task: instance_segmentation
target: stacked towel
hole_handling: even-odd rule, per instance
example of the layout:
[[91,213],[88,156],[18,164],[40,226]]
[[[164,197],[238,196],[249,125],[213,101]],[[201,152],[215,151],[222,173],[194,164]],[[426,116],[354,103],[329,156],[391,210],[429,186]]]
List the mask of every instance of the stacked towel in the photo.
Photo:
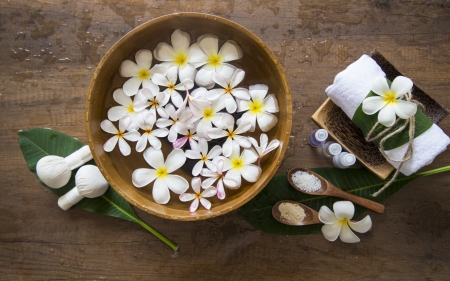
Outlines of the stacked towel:
[[[336,75],[334,83],[325,90],[327,94],[336,105],[340,107],[351,120],[355,112],[370,91],[371,82],[378,76],[385,76],[385,74],[377,63],[370,56],[364,55],[359,59],[350,65],[343,71]],[[411,175],[424,166],[430,164],[436,156],[443,152],[450,143],[450,138],[434,123],[429,129],[413,140],[413,155],[411,159],[404,163],[400,171],[405,175]],[[388,156],[394,159],[402,159],[406,151],[408,143],[391,150],[385,151]],[[388,160],[395,168],[398,168],[400,162],[396,162]]]

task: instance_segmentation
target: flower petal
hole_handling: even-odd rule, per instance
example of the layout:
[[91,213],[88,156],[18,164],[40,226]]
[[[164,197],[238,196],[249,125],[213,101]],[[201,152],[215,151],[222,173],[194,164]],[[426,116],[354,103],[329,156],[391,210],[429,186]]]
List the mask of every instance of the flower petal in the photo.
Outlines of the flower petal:
[[129,145],[123,138],[119,138],[118,143],[119,149],[121,153],[125,156],[127,156],[131,153],[131,149]]
[[120,67],[119,72],[122,77],[130,77],[137,76],[139,69],[136,63],[132,61],[128,60],[126,60],[122,62]]
[[171,173],[176,170],[183,166],[186,160],[186,156],[183,150],[181,149],[173,149],[171,153],[168,155],[166,160],[165,165],[167,169],[167,173]]
[[250,100],[250,96],[251,97],[248,90],[244,88],[234,88],[232,93],[234,97],[238,98],[240,100]]
[[199,203],[199,199],[197,198],[195,199],[194,199],[190,206],[189,211],[191,212],[195,212],[197,210]]
[[244,149],[241,154],[241,158],[243,159],[244,164],[250,164],[255,163],[258,159],[258,155],[253,151],[255,150],[249,149]]
[[156,174],[156,170],[152,169],[144,168],[140,168],[135,170],[134,170],[132,174],[132,182],[134,186],[139,188],[147,185],[152,182],[157,178]]
[[256,100],[263,101],[268,91],[268,86],[264,84],[256,84],[250,86],[249,89],[250,94],[253,100]]
[[203,161],[198,161],[194,166],[192,170],[192,175],[194,176],[198,176],[202,170],[203,168]]
[[[200,202],[205,209],[209,210],[211,209],[211,205],[210,201],[206,200],[208,199],[200,198]],[[216,191],[213,187],[214,193],[216,193]]]
[[227,80],[221,75],[218,73],[214,72],[213,74],[212,72],[212,80],[223,88],[227,88],[228,86]]
[[249,182],[256,182],[260,176],[262,172],[261,168],[258,166],[251,164],[249,164],[241,173],[242,177]]
[[270,113],[263,113],[259,115],[258,115],[256,119],[259,126],[262,131],[265,132],[269,131],[271,129],[277,124],[278,120],[276,116]]
[[152,167],[156,169],[161,168],[159,167],[164,167],[164,158],[163,154],[161,150],[158,150],[152,147],[150,147],[144,151],[143,155],[146,162]]
[[204,64],[205,64],[208,58],[208,57],[205,53],[200,47],[197,43],[195,43],[191,45],[187,51],[188,57],[188,62],[191,64],[195,64],[195,67],[199,67]]
[[111,152],[115,147],[117,143],[119,138],[117,136],[113,136],[104,143],[103,148],[105,152]]
[[179,77],[180,81],[182,81],[186,79],[189,79],[193,81],[195,80],[195,75],[196,77],[197,72],[196,68],[191,65],[188,63],[187,63],[184,68],[180,68],[179,71]]
[[393,103],[393,106],[395,110],[396,115],[401,118],[403,119],[407,119],[415,115],[417,111],[417,105],[411,102],[406,101],[402,100],[399,100],[395,103]]
[[180,108],[183,104],[183,99],[181,95],[176,91],[173,91],[171,95],[171,99],[173,104],[178,108]]
[[248,138],[249,137],[236,135],[235,134],[234,141],[238,143],[239,145],[240,146],[244,148],[249,148],[251,147],[251,143]]
[[378,114],[378,122],[387,127],[389,127],[393,125],[395,123],[396,117],[395,107],[390,104],[388,104],[380,110]]
[[171,41],[173,48],[174,49],[176,53],[185,53],[188,48],[189,48],[190,42],[190,37],[188,33],[180,30],[179,28],[172,33],[171,37]]
[[152,191],[152,196],[155,202],[159,204],[167,204],[170,199],[170,194],[166,181],[158,177],[154,183]]
[[216,88],[218,89],[213,89],[209,91],[208,90],[207,96],[207,100],[211,101],[215,100],[221,96],[225,94],[225,90],[221,88]]
[[149,89],[153,94],[154,97],[158,92],[159,94],[159,87],[155,83],[151,81],[153,80],[146,79],[142,81],[142,88],[145,89]]
[[238,187],[238,183],[234,180],[226,178],[223,178],[223,184],[227,187],[231,189],[236,189]]
[[342,227],[339,237],[342,242],[349,243],[355,243],[360,242],[360,241],[359,237],[356,236],[349,227],[348,224],[344,223],[343,222]]
[[232,180],[236,182],[236,186],[234,187],[229,186],[227,185],[228,188],[233,189],[238,189],[241,185],[241,176],[240,171],[234,169],[230,169],[226,174],[224,178],[224,179],[228,179]]
[[143,134],[139,139],[136,144],[136,151],[138,152],[142,152],[146,148],[147,142],[147,138],[146,134]]
[[202,197],[206,198],[214,196],[217,194],[217,190],[213,187],[210,187],[206,189],[201,193]]
[[242,49],[238,46],[236,42],[232,40],[227,40],[221,48],[218,55],[222,57],[224,62],[233,61],[239,59],[243,57],[243,53]]
[[156,126],[159,128],[165,128],[172,125],[173,121],[169,119],[163,118],[159,118],[156,122]]
[[123,90],[127,96],[133,96],[137,93],[142,81],[140,78],[136,77],[132,77],[126,81],[123,85]]
[[322,226],[321,230],[325,238],[329,241],[334,241],[338,238],[342,228],[342,223],[338,222],[334,224],[326,224]]
[[226,63],[222,63],[222,69],[219,71],[216,69],[217,72],[225,78],[228,79],[233,75],[237,68],[237,67],[234,66],[230,64]]
[[197,73],[195,77],[195,83],[200,86],[205,87],[208,85],[215,82],[212,79],[212,74],[216,71],[212,70],[208,70],[204,67],[197,72]]
[[179,197],[180,201],[185,202],[190,201],[196,198],[195,194],[189,193],[181,193]]
[[123,106],[129,106],[132,102],[131,98],[125,94],[122,88],[119,88],[115,90],[113,94],[113,99],[119,104]]
[[366,217],[358,222],[347,221],[350,227],[350,228],[357,232],[362,233],[369,231],[372,226],[372,222],[370,217],[368,214]]
[[374,114],[377,112],[386,105],[386,102],[383,97],[379,96],[373,96],[365,99],[362,104],[362,110],[365,114],[370,115]]
[[164,42],[160,42],[156,47],[154,51],[154,56],[157,60],[165,62],[169,62],[173,61],[176,55],[176,53],[173,47],[168,44]]
[[390,92],[389,86],[385,77],[383,76],[379,76],[372,81],[370,89],[375,93],[380,96],[384,97],[386,94],[386,93]]
[[279,111],[279,106],[276,98],[275,95],[271,94],[270,95],[266,97],[267,98],[263,100],[264,110],[265,111],[272,113],[280,112]]
[[208,136],[213,139],[217,139],[220,138],[225,137],[229,134],[227,132],[221,129],[217,128],[212,128],[207,131]]
[[183,145],[187,142],[188,138],[187,137],[184,137],[180,138],[176,140],[172,143],[172,146],[175,148],[179,148],[183,147]]
[[189,184],[186,179],[178,175],[175,175],[169,174],[165,180],[166,183],[169,189],[173,191],[174,193],[179,194],[183,193],[188,189],[189,185]]
[[134,142],[138,140],[140,136],[140,133],[136,131],[130,131],[126,133],[123,136],[123,138],[129,141],[133,141]]
[[[227,95],[227,97],[225,99],[225,106],[228,113],[234,113],[236,111],[237,107],[236,101],[234,99],[231,95]],[[233,120],[234,122],[234,119]]]
[[157,138],[153,136],[148,136],[148,140],[152,147],[153,147],[157,150],[160,150],[161,148],[161,141]]
[[199,45],[203,50],[209,56],[218,54],[218,38],[216,35],[212,34],[204,34],[197,39],[197,41]]
[[245,75],[245,71],[244,71],[241,69],[237,69],[234,73],[231,78],[230,83],[231,88],[234,88],[244,79]]
[[122,132],[124,132],[130,125],[132,121],[130,116],[128,115],[126,115],[119,119],[119,130]]
[[[204,188],[204,189],[209,187],[213,185],[212,184],[217,180],[217,177],[210,177],[206,179],[202,182],[202,188]],[[201,175],[204,176],[204,177],[209,175],[208,172],[205,171],[209,169],[203,169]],[[215,176],[215,173],[214,174]]]
[[218,199],[222,200],[225,199],[226,195],[224,188],[224,184],[222,180],[219,180],[217,184],[216,191],[216,192]]
[[122,106],[117,106],[110,108],[108,111],[108,119],[112,121],[116,121],[120,119],[120,118],[124,116],[128,113],[128,109],[126,107]]
[[326,206],[322,206],[319,211],[319,215],[318,216],[320,221],[325,224],[334,224],[338,222],[339,221],[336,217],[334,213]]
[[169,83],[168,79],[164,76],[162,74],[156,73],[155,73],[152,78],[153,83],[157,84],[158,85],[167,87],[167,86]]
[[398,98],[402,96],[411,90],[413,86],[413,82],[409,78],[402,76],[397,76],[393,81],[391,85],[391,91],[395,93],[396,94],[396,98]]
[[196,194],[199,194],[201,190],[201,178],[199,177],[194,177],[193,179],[192,177],[191,184],[192,188]]
[[151,66],[153,56],[152,55],[151,51],[150,51],[146,49],[141,49],[143,50],[140,50],[136,53],[135,58],[137,65],[139,69],[144,69],[149,70]]
[[223,145],[222,146],[222,154],[226,157],[232,156],[230,155],[232,154],[233,140],[231,138],[227,138]]
[[350,219],[353,217],[355,209],[353,203],[349,201],[338,201],[333,204],[333,208],[335,215],[338,219],[342,219],[345,218]]
[[275,139],[273,140],[272,140],[264,151],[263,154],[265,155],[267,154],[278,147],[279,147],[280,143],[280,141],[276,139]]
[[222,151],[222,148],[218,145],[214,146],[207,154],[207,158],[209,159],[212,159],[220,155]]

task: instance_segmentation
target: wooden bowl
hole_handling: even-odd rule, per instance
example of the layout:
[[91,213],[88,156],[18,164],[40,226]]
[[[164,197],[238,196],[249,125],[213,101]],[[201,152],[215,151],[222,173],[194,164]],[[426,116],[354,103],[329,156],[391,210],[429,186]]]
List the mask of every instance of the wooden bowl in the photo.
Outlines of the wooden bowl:
[[[279,166],[285,153],[290,135],[292,119],[291,95],[285,75],[275,56],[268,48],[261,39],[243,27],[226,19],[216,16],[198,13],[177,13],[153,19],[132,30],[117,42],[105,55],[99,64],[92,78],[87,96],[87,106],[85,119],[89,144],[94,158],[102,173],[113,188],[131,204],[149,213],[168,219],[184,221],[200,220],[222,215],[238,208],[247,202],[260,192],[272,177]],[[244,55],[240,60],[230,63],[245,70],[247,75],[240,86],[245,87],[255,84],[265,84],[269,86],[269,93],[275,94],[279,103],[280,111],[277,115],[279,120],[278,124],[267,133],[270,141],[275,138],[281,141],[280,147],[263,158],[261,165],[263,173],[256,183],[249,183],[243,180],[242,185],[238,190],[232,190],[226,189],[226,197],[223,201],[216,198],[211,199],[212,207],[209,211],[200,206],[195,213],[189,213],[190,202],[180,202],[178,195],[171,192],[171,198],[168,204],[162,205],[155,203],[152,197],[152,184],[139,189],[133,186],[131,179],[132,172],[138,168],[150,168],[143,158],[142,153],[135,152],[135,143],[130,143],[133,152],[127,157],[120,154],[117,146],[111,153],[106,153],[102,146],[112,135],[101,131],[100,122],[107,118],[107,110],[116,104],[112,97],[114,90],[121,87],[128,78],[124,78],[119,75],[119,68],[122,62],[127,59],[134,60],[134,55],[138,50],[147,49],[153,51],[158,43],[164,41],[170,44],[170,36],[176,28],[190,33],[192,44],[198,37],[206,33],[216,34],[219,38],[219,47],[227,40],[232,39],[243,49]],[[162,148],[165,158],[171,150],[172,145],[162,140]],[[189,172],[179,169],[177,173],[183,176],[190,182],[192,178]],[[259,128],[251,135],[259,141],[260,132]],[[154,57],[153,64],[159,63]]]

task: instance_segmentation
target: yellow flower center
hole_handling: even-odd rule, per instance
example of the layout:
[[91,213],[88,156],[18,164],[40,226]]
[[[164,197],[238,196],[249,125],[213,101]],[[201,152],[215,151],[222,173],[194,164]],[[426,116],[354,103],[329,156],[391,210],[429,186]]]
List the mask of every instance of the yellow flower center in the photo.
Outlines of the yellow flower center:
[[167,169],[165,167],[161,167],[159,168],[158,168],[156,172],[156,176],[159,178],[163,178],[167,177]]
[[185,54],[179,53],[181,54],[177,54],[174,61],[177,65],[182,66],[184,66],[186,64],[187,60],[187,56]]
[[205,162],[206,160],[207,162],[207,156],[203,156],[202,154],[201,161]]
[[191,132],[187,132],[189,133],[185,136],[189,139],[190,139],[194,136],[193,135]]
[[172,90],[173,92],[174,88],[174,84],[172,83],[171,83],[168,85],[168,89]]
[[234,131],[229,132],[227,133],[227,137],[234,138],[235,134]]
[[231,161],[233,162],[231,163],[233,168],[236,169],[241,169],[243,166],[243,162],[241,158],[235,158]]
[[231,94],[231,93],[233,90],[229,85],[226,89],[225,87],[225,90],[227,94]]
[[203,113],[203,117],[207,119],[211,119],[209,118],[213,117],[213,112],[212,108],[208,108],[204,109]]
[[127,111],[130,113],[134,113],[135,112],[133,106],[133,104],[129,104],[127,107]]
[[202,197],[201,193],[196,193],[195,196],[196,199],[201,199]]
[[156,106],[155,107],[159,105],[158,101],[155,99],[154,99],[150,101],[150,105],[152,106]]
[[208,58],[207,62],[209,62],[207,63],[215,67],[219,66],[221,63],[221,57],[215,54],[213,54]]
[[152,130],[150,129],[146,129],[145,132],[147,134],[151,134],[152,132]]
[[178,122],[179,119],[175,119],[172,121],[172,125],[173,125]]
[[383,98],[384,101],[389,104],[393,104],[397,102],[396,96],[394,92],[388,92],[388,94],[387,92]]
[[260,101],[256,100],[254,100],[253,103],[250,103],[249,109],[253,114],[257,114],[262,112],[262,109],[263,105]]
[[122,138],[124,135],[125,134],[121,131],[119,131],[118,130],[117,135],[118,138]]
[[138,71],[138,75],[139,79],[143,80],[147,80],[150,76],[150,71],[144,68],[145,69],[141,69]]

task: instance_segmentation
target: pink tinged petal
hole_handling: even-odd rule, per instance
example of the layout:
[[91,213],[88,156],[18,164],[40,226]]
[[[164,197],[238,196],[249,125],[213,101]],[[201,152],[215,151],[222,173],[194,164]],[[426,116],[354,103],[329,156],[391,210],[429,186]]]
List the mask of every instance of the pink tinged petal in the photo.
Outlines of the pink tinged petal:
[[179,71],[179,77],[180,81],[182,81],[186,79],[195,80],[195,75],[196,77],[197,71],[195,67],[194,67],[188,63],[187,63],[184,68],[180,68]]
[[140,50],[136,53],[135,58],[137,64],[140,70],[141,69],[143,68],[149,70],[152,62],[152,59],[153,57],[151,51],[145,49],[141,49],[143,50]]
[[362,104],[362,110],[365,114],[369,115],[373,115],[386,105],[386,102],[383,97],[377,96],[373,96],[365,99]]
[[[332,211],[326,206],[322,206],[319,211],[319,219],[322,223],[327,224],[334,224],[338,222],[338,219]],[[337,239],[337,236],[336,237]]]
[[122,132],[124,132],[130,125],[132,121],[131,117],[127,115],[119,119],[119,130]]
[[257,116],[257,122],[260,128],[263,132],[266,132],[273,128],[277,123],[278,121],[277,117],[275,115],[268,113],[263,113]]
[[228,86],[228,84],[225,78],[221,75],[215,72],[213,73],[212,74],[212,80],[223,88],[227,88]]
[[194,176],[198,176],[201,172],[203,167],[203,163],[202,161],[198,161],[194,166],[192,170],[192,175]]
[[173,61],[176,55],[176,53],[173,47],[164,42],[160,42],[156,47],[154,51],[154,56],[157,60],[165,62],[169,62]]
[[402,96],[411,90],[413,86],[413,82],[409,78],[402,76],[397,76],[393,81],[391,85],[391,91],[395,93],[396,94],[396,98],[398,98]]
[[219,52],[219,56],[223,57],[223,61],[227,62],[229,61],[233,61],[239,59],[243,57],[243,53],[242,49],[238,46],[236,42],[232,40],[229,40],[224,43]]
[[257,84],[249,86],[249,90],[250,94],[253,100],[260,100],[258,101],[264,100],[264,99],[267,94],[268,90],[268,86],[264,84]]
[[251,144],[247,137],[237,135],[234,137],[234,141],[238,143],[239,145],[240,146],[244,148],[250,148],[251,146]]
[[172,144],[174,148],[180,148],[186,143],[188,138],[187,137],[183,137],[181,138],[180,138],[174,141]]
[[276,98],[275,95],[271,94],[267,97],[267,98],[263,100],[264,110],[270,113],[274,113],[279,112],[279,106]]
[[242,177],[249,182],[256,182],[260,176],[262,172],[261,168],[258,166],[251,164],[249,164],[241,173]]
[[169,174],[165,180],[166,183],[169,189],[173,191],[174,193],[179,194],[183,193],[188,189],[189,185],[189,183],[182,177],[177,175],[173,175]]
[[134,96],[138,91],[139,88],[142,82],[139,77],[132,77],[126,81],[123,86],[123,90],[127,96]]
[[238,189],[241,185],[241,174],[239,170],[231,169],[230,169],[225,176],[224,179],[227,179],[232,180],[236,182],[236,185],[237,186],[233,187],[227,185],[228,188],[233,189]]
[[148,136],[148,140],[152,147],[153,147],[157,150],[160,150],[161,148],[161,143],[159,139],[155,137],[151,136]]
[[393,103],[393,106],[395,110],[397,116],[403,119],[407,119],[415,115],[417,111],[417,105],[407,101],[399,100],[395,103]]
[[100,125],[102,130],[108,133],[113,134],[117,134],[118,132],[117,128],[116,128],[110,120],[105,119],[105,120],[102,121]]
[[159,204],[166,204],[169,202],[170,198],[170,194],[166,181],[158,177],[154,183],[152,191],[152,196],[155,202]]
[[211,204],[207,199],[201,198],[200,197],[200,202],[205,209],[210,210],[211,208]]
[[167,157],[165,164],[168,173],[171,173],[176,170],[180,168],[185,163],[186,159],[185,153],[180,149],[173,149],[172,151]]
[[241,157],[243,160],[244,164],[250,164],[254,163],[258,160],[258,156],[253,150],[249,149],[244,149],[241,155]]
[[119,138],[118,143],[119,149],[122,154],[122,155],[127,156],[131,153],[131,149],[129,145],[123,138]]
[[209,152],[208,154],[207,152],[207,159],[212,159],[218,156],[222,153],[222,148],[218,145],[214,146]]
[[143,134],[139,139],[136,144],[136,151],[138,152],[142,152],[146,148],[147,142],[147,138],[146,134]]
[[222,152],[225,157],[227,157],[231,156],[232,152],[232,150],[233,140],[231,138],[227,138],[227,139],[223,145],[222,148]]
[[341,231],[342,225],[342,223],[338,222],[334,224],[326,224],[323,226],[322,226],[321,230],[326,240],[333,242],[334,241],[338,238]]
[[195,199],[194,199],[190,206],[189,211],[191,212],[195,212],[197,210],[199,203],[199,199],[197,198]]
[[204,34],[197,39],[197,42],[206,54],[210,55],[214,54],[215,56],[218,52],[218,38],[216,35],[212,34]]
[[217,189],[217,195],[218,199],[222,200],[225,199],[226,195],[224,188],[224,184],[222,180],[219,180],[217,184],[216,191]]
[[182,97],[178,92],[174,91],[173,92],[170,96],[171,96],[172,103],[178,108],[180,108],[183,104],[183,99]]
[[342,228],[339,237],[342,242],[349,243],[355,243],[360,242],[360,240],[352,231],[349,227],[347,223],[343,223],[342,226]]
[[191,45],[187,51],[188,57],[188,62],[192,64],[196,64],[196,67],[198,67],[202,65],[207,62],[208,57],[205,53],[197,43],[195,43]]
[[244,88],[234,88],[233,91],[232,95],[240,100],[250,100],[250,95],[248,90]]
[[136,131],[132,131],[125,133],[123,136],[123,138],[129,141],[133,141],[133,142],[137,141],[140,137],[140,133]]
[[201,188],[201,181],[200,177],[193,177],[191,181],[191,185],[195,193],[200,194]]
[[372,81],[370,89],[376,94],[383,97],[387,94],[386,93],[390,92],[389,86],[384,76],[379,76]]
[[161,167],[164,167],[164,157],[162,151],[154,148],[152,147],[150,147],[144,151],[143,155],[146,162],[153,168],[157,169]]
[[154,94],[155,95],[159,92],[159,88],[158,85],[157,85],[150,80],[148,79],[142,81],[142,87],[146,89],[150,89]]
[[158,85],[166,87],[169,83],[169,82],[166,77],[161,74],[157,73],[153,75],[152,80],[156,85]]
[[204,67],[198,71],[195,77],[195,83],[200,86],[205,87],[213,83],[215,82],[212,79],[212,75],[214,72],[214,70],[208,70]]
[[263,152],[264,155],[268,154],[270,152],[275,149],[279,147],[280,143],[280,141],[276,139],[274,140],[272,140],[267,147]]
[[231,88],[234,88],[244,79],[245,75],[245,71],[244,71],[241,69],[237,69],[234,73],[231,78],[230,83]]
[[338,201],[333,204],[333,209],[335,214],[338,219],[342,219],[345,218],[350,219],[353,217],[355,209],[353,203],[349,201]]
[[120,89],[116,89],[113,94],[113,99],[118,103],[121,105],[126,106],[130,105],[132,102],[131,98],[124,93],[123,89],[119,88]]
[[109,152],[111,152],[115,147],[118,141],[119,137],[115,136],[114,136],[107,140],[103,146],[104,151]]
[[190,42],[190,37],[188,33],[184,32],[179,29],[177,29],[172,33],[171,38],[171,42],[175,52],[179,53],[183,53],[189,48]]
[[395,107],[391,105],[388,104],[379,111],[378,116],[378,122],[387,127],[389,127],[393,125],[395,123],[396,117]]
[[132,181],[134,186],[140,188],[149,184],[154,181],[157,177],[156,172],[157,171],[153,169],[141,168],[133,171],[132,176]]
[[180,201],[185,202],[193,200],[196,198],[195,194],[189,193],[181,193],[179,197]]
[[372,222],[370,217],[368,214],[365,218],[358,222],[347,221],[350,227],[350,228],[357,232],[362,233],[369,231],[372,226]]
[[[112,121],[116,121],[120,119],[120,118],[124,116],[128,113],[128,109],[126,107],[122,106],[117,106],[110,108],[108,111],[108,119]],[[143,109],[146,107],[142,108]]]
[[207,198],[211,197],[216,195],[217,192],[215,188],[214,187],[210,187],[206,189],[201,193],[202,197]]
[[235,102],[234,98],[230,95],[226,97],[225,102],[225,106],[228,113],[234,113],[236,111],[237,107],[236,100]]
[[137,76],[139,69],[139,68],[136,63],[129,60],[126,60],[122,62],[120,67],[119,72],[122,77],[130,77]]
[[169,119],[161,118],[156,121],[156,126],[159,128],[164,128],[172,125],[173,121]]
[[227,132],[221,129],[217,128],[212,128],[207,131],[208,136],[213,139],[217,139],[220,138],[225,137],[229,134]]

